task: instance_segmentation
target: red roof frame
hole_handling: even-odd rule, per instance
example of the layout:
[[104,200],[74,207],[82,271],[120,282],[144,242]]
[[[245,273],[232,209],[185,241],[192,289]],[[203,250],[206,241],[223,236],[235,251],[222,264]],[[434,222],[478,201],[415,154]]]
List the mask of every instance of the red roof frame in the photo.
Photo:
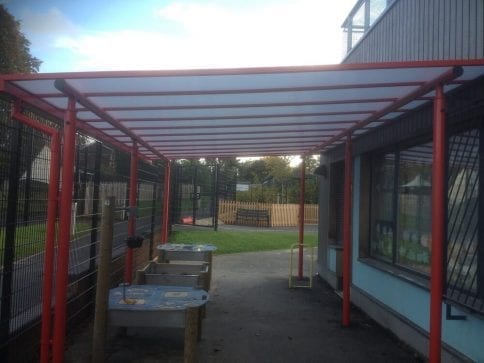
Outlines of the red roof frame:
[[392,122],[401,115],[415,109],[432,100],[435,87],[444,83],[446,93],[484,75],[484,59],[467,60],[423,61],[264,68],[181,70],[54,73],[0,75],[0,91],[62,120],[66,111],[68,96],[76,99],[77,125],[87,134],[127,151],[131,149],[134,142],[139,145],[139,156],[148,159],[175,159],[186,158],[305,154],[318,153],[340,143],[342,139],[358,130],[358,136],[384,123]]

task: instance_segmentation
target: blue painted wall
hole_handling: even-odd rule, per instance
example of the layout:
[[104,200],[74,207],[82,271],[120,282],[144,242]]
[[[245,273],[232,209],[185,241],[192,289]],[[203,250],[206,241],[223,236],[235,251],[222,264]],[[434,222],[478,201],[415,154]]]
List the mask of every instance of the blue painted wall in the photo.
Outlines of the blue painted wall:
[[[429,331],[429,316],[430,296],[429,291],[368,265],[358,261],[359,227],[360,161],[360,157],[355,157],[354,162],[353,209],[352,238],[353,242],[352,265],[352,284],[356,286],[425,330]],[[484,319],[463,312],[453,308],[453,313],[467,315],[467,320],[445,320],[445,306],[443,306],[442,327],[442,338],[445,343],[477,362],[484,363]]]

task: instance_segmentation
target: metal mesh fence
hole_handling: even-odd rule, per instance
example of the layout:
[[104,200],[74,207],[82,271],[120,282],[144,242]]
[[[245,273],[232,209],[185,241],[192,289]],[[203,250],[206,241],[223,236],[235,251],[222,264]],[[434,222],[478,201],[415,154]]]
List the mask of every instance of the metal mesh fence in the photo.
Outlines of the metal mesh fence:
[[[0,100],[0,362],[36,360],[39,348],[47,211],[50,160],[51,160],[50,137],[12,119],[10,101]],[[76,139],[76,159],[71,220],[72,224],[69,257],[69,280],[67,302],[68,333],[74,331],[75,325],[92,315],[96,286],[96,276],[100,236],[101,206],[102,200],[108,196],[115,196],[116,203],[111,280],[113,287],[123,280],[125,266],[126,238],[128,234],[128,202],[130,179],[130,155],[78,133]],[[134,250],[134,266],[139,266],[150,257],[162,217],[161,191],[163,178],[161,164],[153,165],[140,161],[138,165],[138,177],[137,194],[138,200],[136,233],[146,238],[142,248]],[[56,123],[26,109],[24,115],[51,127],[59,128]]]
[[481,160],[482,156],[481,133],[482,128],[477,127],[451,136],[449,142],[448,193],[448,232],[447,261],[447,283],[446,296],[449,301],[456,302],[478,312],[484,313],[484,300],[479,294],[480,285],[484,282],[479,280],[479,216],[483,211],[479,209],[480,180]]
[[[0,283],[0,360],[7,361],[6,347],[18,336],[38,327],[41,310],[45,236],[47,215],[46,211],[51,153],[50,147],[51,137],[14,121],[10,116],[11,106],[9,102],[0,100],[0,249],[1,278]],[[20,361],[36,353],[36,346],[24,344],[15,350],[15,359]],[[54,122],[26,111],[27,115],[49,126],[55,126]]]

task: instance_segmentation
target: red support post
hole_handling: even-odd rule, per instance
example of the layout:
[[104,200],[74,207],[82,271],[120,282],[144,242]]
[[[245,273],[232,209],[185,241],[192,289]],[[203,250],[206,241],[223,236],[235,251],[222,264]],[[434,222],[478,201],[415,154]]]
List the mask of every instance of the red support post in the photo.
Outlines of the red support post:
[[303,277],[303,260],[304,228],[304,220],[305,216],[304,211],[305,187],[305,160],[303,156],[300,168],[301,168],[300,173],[300,192],[299,215],[299,237],[298,244],[299,242],[298,271],[298,278],[300,281]]
[[41,336],[40,363],[48,363],[50,359],[49,353],[50,349],[51,325],[51,304],[52,297],[54,264],[55,246],[55,235],[57,212],[58,195],[59,173],[60,137],[58,133],[52,134],[51,151],[51,156],[49,174],[48,204],[47,209],[46,246],[45,246],[44,269],[42,297],[42,313]]
[[64,129],[63,157],[63,161],[60,203],[59,237],[58,246],[55,303],[54,330],[53,343],[53,363],[60,363],[64,361],[64,350],[66,327],[66,308],[68,277],[69,246],[71,235],[71,216],[73,193],[73,177],[75,158],[76,125],[75,110],[75,99],[69,96],[68,105],[64,120]]
[[441,361],[441,340],[442,318],[442,300],[444,268],[444,249],[446,215],[445,214],[446,191],[445,187],[446,167],[445,159],[446,149],[445,97],[442,85],[438,85],[435,90],[435,95],[433,113],[433,156],[432,179],[432,233],[431,256],[430,329],[429,360],[432,363],[437,363]]
[[42,287],[42,312],[40,348],[40,363],[48,363],[50,359],[51,335],[51,318],[53,279],[55,248],[56,226],[58,199],[59,175],[60,135],[58,130],[43,124],[26,116],[21,113],[21,101],[17,100],[14,105],[12,117],[16,120],[50,136],[51,136],[51,155],[49,171],[49,179],[46,232],[45,241],[45,248],[44,267]]
[[[138,172],[138,146],[136,141],[133,141],[133,147],[131,152],[130,173],[129,205],[128,235],[129,237],[136,235],[136,218],[137,196]],[[124,279],[126,283],[131,284],[132,280],[133,260],[133,249],[128,247],[126,249],[125,272]]]
[[169,212],[170,192],[171,170],[171,165],[168,160],[165,167],[164,183],[163,202],[163,207],[162,226],[161,239],[161,243],[168,243],[169,219]]
[[343,275],[342,279],[343,289],[342,314],[342,325],[346,327],[350,325],[350,292],[351,270],[351,219],[352,197],[352,145],[351,134],[349,134],[346,139],[345,152],[345,167],[344,190],[343,228]]

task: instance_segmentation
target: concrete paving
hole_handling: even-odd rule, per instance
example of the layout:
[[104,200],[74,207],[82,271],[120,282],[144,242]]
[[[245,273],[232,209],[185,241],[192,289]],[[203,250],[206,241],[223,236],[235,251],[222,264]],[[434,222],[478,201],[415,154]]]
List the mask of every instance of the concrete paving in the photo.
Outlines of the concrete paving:
[[[352,325],[345,329],[340,324],[341,301],[331,288],[317,278],[312,289],[288,289],[288,250],[214,256],[213,278],[206,318],[203,323],[202,339],[198,346],[199,362],[419,362],[424,360],[399,342],[390,332],[383,329],[357,309],[352,309]],[[175,330],[163,330],[131,335],[111,334],[106,349],[108,362],[183,362],[183,333]],[[66,362],[89,362],[90,343],[92,327],[88,324],[82,332],[76,336],[66,354]]]

